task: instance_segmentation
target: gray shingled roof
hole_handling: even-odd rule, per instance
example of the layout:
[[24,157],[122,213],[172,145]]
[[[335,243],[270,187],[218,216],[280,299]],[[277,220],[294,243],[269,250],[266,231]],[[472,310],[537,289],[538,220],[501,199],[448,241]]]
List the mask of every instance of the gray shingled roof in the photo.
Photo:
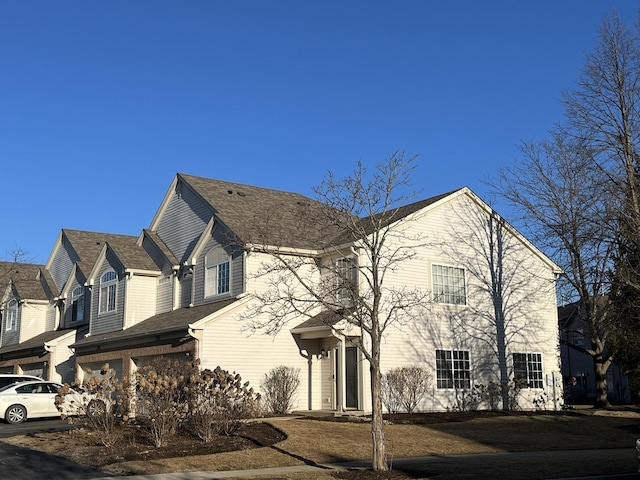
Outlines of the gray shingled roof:
[[65,329],[63,330],[51,331],[45,332],[20,343],[12,345],[7,345],[1,348],[0,349],[0,356],[7,354],[16,352],[36,350],[39,351],[44,351],[44,344],[63,336],[76,329]]
[[318,314],[310,318],[299,324],[291,329],[294,331],[324,327],[328,328],[333,325],[334,325],[342,320],[348,312],[339,313],[331,311],[323,311]]
[[156,232],[149,229],[144,229],[143,232],[160,250],[164,254],[167,259],[172,265],[176,265],[180,263],[173,253],[165,243]]
[[338,233],[334,226],[327,226],[319,222],[309,222],[304,220],[317,215],[327,206],[300,194],[181,174],[177,175],[181,179],[195,190],[212,208],[219,219],[242,241],[246,243],[267,244],[310,249],[319,248]]
[[115,341],[147,336],[152,337],[159,333],[166,332],[176,332],[183,331],[186,333],[188,326],[232,304],[238,300],[234,298],[194,307],[183,308],[153,316],[125,330],[123,330],[88,336],[75,343],[74,346],[81,347],[93,346]]
[[48,300],[49,298],[45,286],[38,278],[38,272],[44,269],[44,265],[23,263],[5,262],[0,262],[0,279],[3,289],[11,280],[20,298],[24,300]]
[[79,230],[63,229],[63,234],[68,240],[76,253],[80,259],[80,263],[84,266],[83,271],[88,272],[92,270],[105,243],[106,242],[118,244],[122,241],[128,241],[125,239],[133,239],[134,243],[137,238],[132,236]]
[[40,282],[42,286],[44,292],[47,298],[51,299],[58,296],[60,292],[56,286],[55,282],[49,271],[43,265],[40,271]]
[[[300,194],[181,174],[177,174],[190,186],[213,208],[218,218],[245,243],[261,243],[299,248],[317,249],[349,242],[354,240],[352,232],[343,232],[335,225],[323,221],[315,222],[313,218],[322,218],[328,206]],[[452,194],[456,190],[400,207],[386,213],[383,224],[389,224],[409,215]],[[371,233],[373,229],[372,217],[365,217],[360,220],[364,232]]]
[[80,258],[80,263],[83,273],[87,273],[92,270],[98,257],[104,246],[107,243],[123,263],[126,268],[146,270],[158,270],[157,267],[142,247],[137,245],[137,237],[133,236],[76,230],[63,229],[63,232]]
[[126,268],[153,271],[159,271],[158,267],[144,249],[137,244],[137,237],[121,236],[117,236],[106,240],[109,246],[117,256]]

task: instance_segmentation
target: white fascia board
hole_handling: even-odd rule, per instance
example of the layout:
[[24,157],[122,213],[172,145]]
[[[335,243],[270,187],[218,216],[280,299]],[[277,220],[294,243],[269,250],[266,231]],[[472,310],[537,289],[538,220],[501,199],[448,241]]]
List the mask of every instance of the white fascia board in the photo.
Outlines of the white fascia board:
[[500,215],[490,206],[485,202],[468,187],[465,187],[461,193],[465,194],[470,198],[484,210],[488,214],[494,213],[502,220],[505,222],[505,226],[509,232],[537,257],[551,269],[553,273],[558,275],[563,273],[563,269],[554,262],[532,243],[509,222]]
[[172,197],[175,192],[177,184],[179,180],[178,174],[176,174],[173,179],[162,201],[151,222],[149,229],[155,231],[167,208]]
[[44,345],[45,350],[50,351],[52,351],[50,349],[56,346],[59,342],[75,337],[77,330],[73,329],[68,332],[48,342],[45,342]]
[[193,250],[190,258],[189,265],[195,265],[197,262],[197,258],[202,252],[212,235],[214,227],[216,223],[216,218],[213,214],[209,221],[203,230]]
[[43,300],[31,299],[25,298],[27,299],[21,299],[21,302],[25,305],[29,306],[30,305],[49,305],[49,301],[47,300]]
[[108,243],[105,243],[100,253],[89,274],[85,283],[86,286],[91,286],[95,284],[95,276],[99,273],[100,269],[106,258],[106,253],[108,248]]
[[10,281],[6,283],[8,284],[7,285],[4,290],[0,304],[6,304],[9,300],[9,298],[12,298],[12,282]]
[[237,309],[244,306],[250,299],[250,296],[244,296],[241,298],[237,298],[237,301],[219,310],[208,315],[192,324],[189,324],[188,327],[191,330],[200,330],[204,328],[208,322],[217,318],[223,316],[227,315]]
[[270,254],[274,254],[271,252],[276,252],[280,254],[290,255],[294,255],[306,257],[315,257],[321,254],[321,251],[316,249],[306,249],[291,247],[286,247],[270,245],[258,244],[253,244],[249,243],[245,245],[245,250],[250,251],[254,250],[260,252]]
[[309,327],[304,327],[300,328],[298,327],[294,327],[289,330],[291,334],[299,334],[315,332],[329,330],[331,330],[331,326],[327,325],[317,325],[319,326]]
[[162,273],[158,270],[147,270],[139,269],[125,268],[124,272],[126,273],[124,274],[129,274],[137,276],[149,276],[153,277],[158,276]]
[[76,276],[77,270],[78,268],[77,263],[74,263],[70,273],[66,280],[62,289],[59,296],[55,298],[59,299],[63,299],[66,298],[69,294],[70,286],[72,282],[70,280]]
[[45,265],[45,269],[50,270],[55,255],[62,244],[63,232],[63,230],[61,230],[54,244],[54,246],[51,252]]

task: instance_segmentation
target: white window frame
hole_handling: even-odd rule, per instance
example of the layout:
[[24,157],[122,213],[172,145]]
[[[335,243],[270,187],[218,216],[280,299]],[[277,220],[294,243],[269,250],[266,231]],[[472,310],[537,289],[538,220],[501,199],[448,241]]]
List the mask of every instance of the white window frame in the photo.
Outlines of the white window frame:
[[[71,307],[72,309],[71,322],[76,323],[84,321],[85,294],[85,290],[83,286],[78,286],[73,289],[71,296]],[[76,313],[74,317],[74,309]]]
[[[432,294],[434,303],[448,305],[467,306],[467,292],[466,269],[462,267],[436,263],[432,263],[431,268]],[[461,271],[462,286],[449,283],[439,280],[454,278],[449,274],[455,271]],[[456,297],[459,297],[463,300],[458,302]],[[442,268],[443,271],[436,272]],[[435,280],[438,275],[438,282]]]
[[224,260],[220,260],[215,251],[211,251],[205,258],[205,266],[204,297],[208,298],[227,294],[230,292],[231,280],[231,260],[228,255]]
[[347,301],[352,300],[352,291],[358,288],[358,273],[359,271],[356,262],[356,258],[353,256],[345,256],[336,260],[334,265],[335,271],[335,277],[336,299],[343,301]]
[[[521,388],[532,389],[544,389],[544,373],[542,352],[514,352],[512,356],[514,381],[518,379],[518,377],[524,382],[524,386]],[[522,359],[516,361],[516,356],[524,356],[524,363],[522,363]]]
[[99,294],[99,314],[107,314],[115,312],[117,307],[117,275],[114,269],[106,272],[101,276]]
[[5,327],[5,331],[13,331],[17,330],[17,326],[18,308],[19,305],[17,300],[13,299],[7,302],[7,307],[6,313],[7,315]]
[[[435,353],[436,383],[437,390],[451,390],[470,389],[472,385],[471,370],[471,358],[470,351],[465,349],[436,349]],[[442,367],[439,352],[446,354],[444,360],[446,363],[446,369]],[[442,371],[446,375],[441,375]]]

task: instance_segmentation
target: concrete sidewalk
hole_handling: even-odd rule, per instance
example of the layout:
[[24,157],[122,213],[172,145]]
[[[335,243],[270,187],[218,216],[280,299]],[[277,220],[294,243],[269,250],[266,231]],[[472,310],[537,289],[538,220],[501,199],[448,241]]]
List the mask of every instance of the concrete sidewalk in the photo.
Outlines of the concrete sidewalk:
[[[545,478],[536,475],[535,468],[543,462],[547,468],[554,465],[558,465],[558,475],[546,478],[611,478],[640,479],[635,448],[618,448],[614,449],[515,452],[488,454],[451,455],[395,459],[390,461],[390,468],[404,471],[408,473],[438,476],[438,478],[510,478],[497,470],[502,466],[508,471],[530,469],[533,478]],[[262,476],[268,478],[280,478],[284,475],[297,472],[308,472],[310,477],[315,473],[326,472],[337,469],[349,469],[370,468],[371,461],[305,465],[244,470],[187,472],[150,475],[114,476],[97,478],[92,480],[206,480],[236,478],[248,478]],[[579,462],[584,468],[584,473],[562,473],[579,471],[575,467]],[[491,472],[491,476],[485,476],[480,472],[484,470]],[[601,470],[611,468],[610,473]]]

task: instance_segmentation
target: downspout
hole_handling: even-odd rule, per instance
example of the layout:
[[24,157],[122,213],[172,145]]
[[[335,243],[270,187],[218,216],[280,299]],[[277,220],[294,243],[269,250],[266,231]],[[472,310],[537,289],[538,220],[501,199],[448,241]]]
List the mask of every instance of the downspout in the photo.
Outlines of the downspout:
[[44,345],[44,350],[48,352],[47,369],[47,375],[46,380],[52,380],[52,376],[55,370],[55,348],[51,345],[45,342]]
[[345,360],[346,356],[346,342],[343,340],[339,342],[340,356],[339,354],[340,382],[339,390],[340,394],[340,403],[339,407],[342,412],[346,411],[346,364]]
[[125,288],[123,305],[122,310],[123,308],[123,330],[131,326],[135,320],[135,317],[132,321],[128,318],[129,304],[128,306],[129,289],[129,285],[134,273],[125,271],[125,281],[124,286]]
[[192,263],[189,267],[191,271],[191,289],[190,296],[189,307],[193,307],[194,305],[195,294],[196,274],[195,263]]
[[195,328],[192,324],[188,324],[188,334],[195,339],[195,345],[193,351],[194,361],[202,358],[203,332],[203,328]]
[[180,276],[180,268],[175,266],[172,270],[171,278],[172,284],[172,291],[171,312],[179,308],[179,298]]

